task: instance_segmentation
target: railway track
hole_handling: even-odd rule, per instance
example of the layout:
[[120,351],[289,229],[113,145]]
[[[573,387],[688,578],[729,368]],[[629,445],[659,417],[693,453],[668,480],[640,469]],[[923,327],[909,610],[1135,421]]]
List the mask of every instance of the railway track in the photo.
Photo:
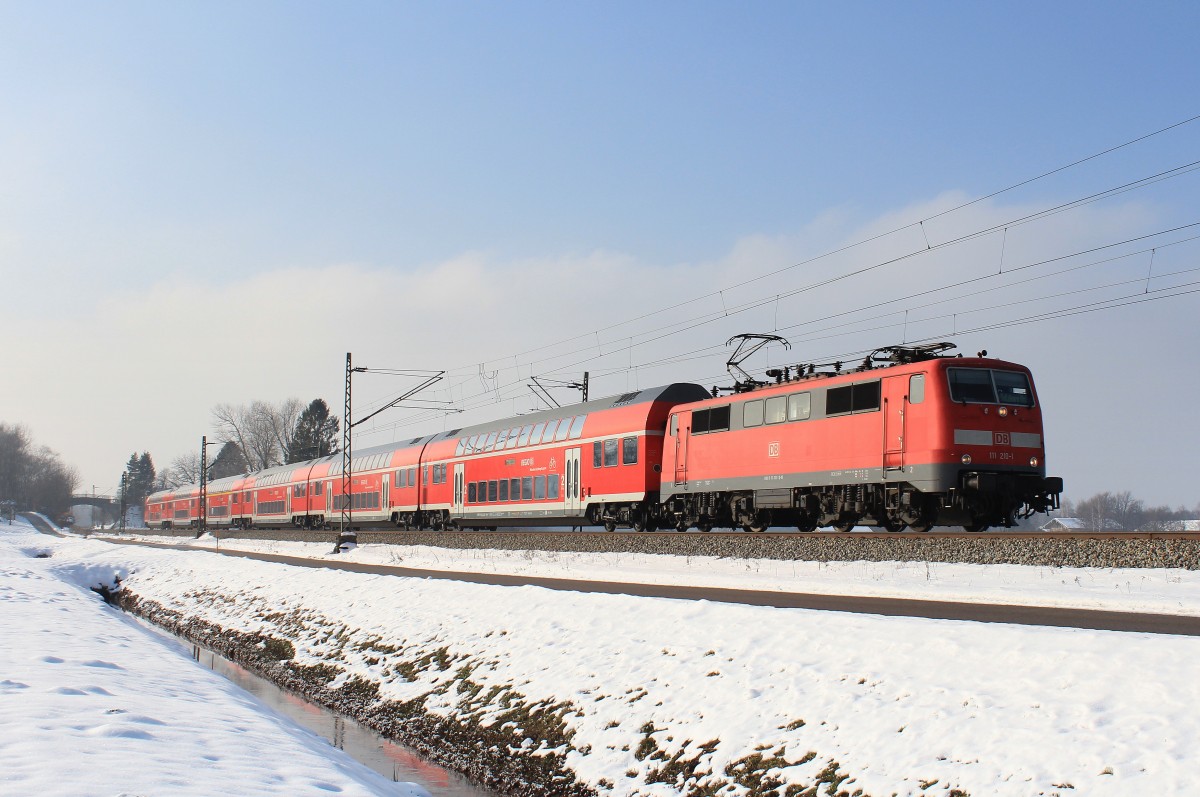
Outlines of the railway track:
[[[1200,532],[990,532],[936,531],[918,534],[877,532],[691,532],[663,531],[653,533],[509,529],[494,531],[405,531],[393,529],[365,529],[358,532],[358,542],[426,546],[454,549],[594,553],[615,553],[809,561],[915,561],[1067,567],[1149,567],[1200,570]],[[339,534],[334,530],[254,529],[245,531],[219,530],[214,533],[220,539],[253,539],[328,543],[332,547]],[[192,538],[193,529],[139,533]]]

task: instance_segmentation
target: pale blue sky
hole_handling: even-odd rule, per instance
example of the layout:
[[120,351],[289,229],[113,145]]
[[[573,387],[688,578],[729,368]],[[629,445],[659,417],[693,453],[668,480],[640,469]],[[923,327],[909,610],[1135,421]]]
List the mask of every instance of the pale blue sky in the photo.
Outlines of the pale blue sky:
[[[205,430],[209,405],[315,394],[340,404],[340,357],[390,338],[374,357],[383,366],[455,367],[559,341],[575,318],[546,324],[526,309],[501,332],[485,327],[482,299],[460,312],[455,299],[498,273],[557,304],[553,282],[570,273],[573,286],[614,274],[608,320],[619,320],[820,254],[828,248],[978,196],[1200,113],[1196,3],[320,3],[0,2],[0,271],[21,301],[4,306],[10,324],[43,323],[38,353],[19,363],[36,385],[24,400],[5,395],[0,420],[25,422],[93,482],[110,483],[131,450],[148,448],[165,463]],[[231,327],[254,369],[189,388],[191,404],[155,429],[143,422],[155,405],[125,398],[130,415],[120,433],[80,442],[88,412],[37,393],[82,351],[98,346],[118,361],[140,358],[138,333],[156,336],[159,384],[189,380],[198,344]],[[1108,360],[1083,350],[1127,345],[1131,358],[1150,350],[1147,379],[1160,378],[1194,342],[1194,296],[1060,324],[1051,355],[1024,332],[995,332],[1010,357],[1048,371],[1075,362],[1078,383]],[[1007,245],[1037,258],[1200,220],[1200,179],[1187,175],[1111,202],[1111,216],[1059,217],[1026,241],[1014,234]],[[1199,122],[996,199],[985,222],[994,223],[1200,159]],[[439,308],[402,280],[380,325],[344,330],[330,318],[342,287],[328,271],[342,266],[390,276],[415,274],[441,293]],[[1156,473],[1132,476],[1130,486],[1152,501],[1197,503],[1180,474],[1197,470],[1196,454],[1162,452]],[[1070,432],[1068,485],[1089,492],[1120,487],[1120,478],[1097,468],[1082,425]],[[416,364],[400,343],[429,335],[407,312],[420,306],[445,332]],[[663,344],[661,357],[724,341],[725,329]],[[180,313],[129,320],[131,312],[202,292]],[[937,268],[889,284],[894,291],[945,283]],[[1156,425],[1115,444],[1126,457],[1165,430]],[[276,346],[310,348],[312,359],[286,365],[271,358]],[[663,378],[704,380],[723,367],[719,356],[693,376],[685,365]],[[1167,398],[1169,423],[1197,428],[1180,400]],[[938,222],[927,227],[936,240],[971,227]],[[636,275],[654,271],[654,295],[637,295]],[[1064,385],[1046,385],[1061,403],[1086,399]],[[1122,324],[1129,333],[1115,344],[1092,337]],[[1142,323],[1152,320],[1180,336],[1173,344]],[[320,321],[315,329],[296,322],[300,304]],[[101,371],[71,375],[92,385],[105,380]],[[797,274],[778,280],[781,291],[805,281]],[[867,304],[843,293],[819,301]],[[527,409],[504,403],[492,416]]]

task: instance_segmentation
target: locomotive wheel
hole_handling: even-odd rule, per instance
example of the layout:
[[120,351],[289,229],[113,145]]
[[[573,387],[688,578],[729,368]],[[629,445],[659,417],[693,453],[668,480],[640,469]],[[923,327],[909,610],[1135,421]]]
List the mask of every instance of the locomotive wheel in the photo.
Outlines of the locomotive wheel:
[[836,522],[832,524],[832,528],[837,532],[846,533],[851,531],[857,524],[859,518],[855,516],[841,516]]
[[754,533],[761,533],[771,526],[772,516],[769,510],[764,509],[759,511],[751,522],[744,527],[746,531]]

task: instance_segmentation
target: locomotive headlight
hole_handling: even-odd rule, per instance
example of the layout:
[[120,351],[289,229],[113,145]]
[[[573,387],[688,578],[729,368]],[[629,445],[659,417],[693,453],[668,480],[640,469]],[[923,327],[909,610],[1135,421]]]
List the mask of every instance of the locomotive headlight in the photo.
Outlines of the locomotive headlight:
[[1034,456],[1030,458],[1029,463],[1031,467],[1037,467],[1039,463],[1038,457]]
[[970,454],[963,454],[961,458],[962,465],[970,465],[972,461],[972,458]]
[[1002,406],[998,410],[998,414],[1002,417],[1007,417],[1009,413],[1009,408]]

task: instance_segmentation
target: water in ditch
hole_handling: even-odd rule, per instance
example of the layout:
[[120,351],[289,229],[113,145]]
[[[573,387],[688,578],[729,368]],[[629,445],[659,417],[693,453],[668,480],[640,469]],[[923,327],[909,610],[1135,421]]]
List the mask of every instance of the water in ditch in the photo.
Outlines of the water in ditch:
[[495,797],[494,793],[477,786],[458,774],[426,761],[413,751],[381,736],[368,727],[280,688],[270,681],[203,647],[175,638],[190,647],[194,660],[221,674],[280,714],[326,739],[331,744],[390,780],[417,783],[435,797]]

